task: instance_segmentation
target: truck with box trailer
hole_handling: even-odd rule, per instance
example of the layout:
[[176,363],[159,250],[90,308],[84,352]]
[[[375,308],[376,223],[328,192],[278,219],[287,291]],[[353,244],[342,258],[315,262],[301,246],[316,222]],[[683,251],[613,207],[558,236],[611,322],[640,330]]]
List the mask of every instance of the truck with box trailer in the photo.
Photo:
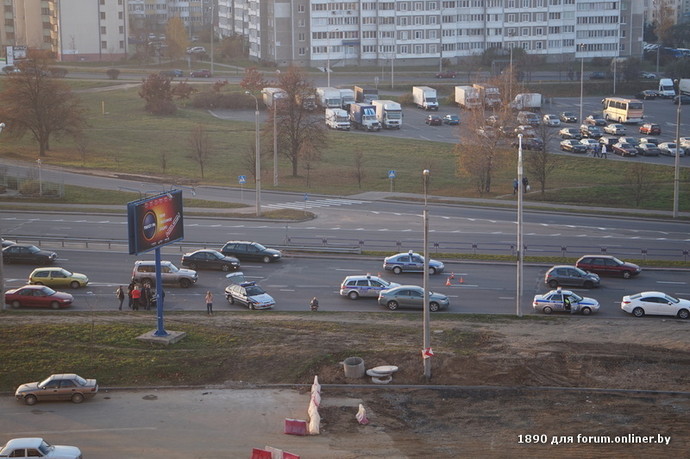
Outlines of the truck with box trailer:
[[378,89],[369,87],[358,86],[354,86],[355,97],[355,101],[359,103],[370,103],[374,100],[379,100]]
[[402,109],[400,104],[391,100],[376,100],[371,103],[376,109],[376,113],[377,119],[383,128],[388,129],[400,129],[402,125]]
[[461,107],[467,109],[473,109],[480,108],[483,104],[478,90],[471,86],[455,86],[455,102]]
[[345,110],[349,110],[349,105],[356,102],[355,97],[355,93],[353,89],[345,88],[347,89],[340,88],[341,102],[341,108]]
[[348,112],[340,108],[326,108],[325,111],[325,121],[327,126],[332,129],[341,130],[350,130],[351,125],[349,116]]
[[287,97],[287,93],[283,89],[279,88],[271,87],[266,87],[261,90],[264,103],[266,107],[271,108],[273,107],[277,100],[284,99]]
[[501,106],[501,97],[499,88],[495,86],[474,83],[473,86],[475,88],[479,91],[480,97],[483,101],[485,107],[490,108],[495,108]]
[[511,108],[515,110],[526,110],[537,111],[541,110],[542,104],[542,95],[538,93],[521,93],[516,95],[514,100],[510,104]]
[[319,106],[323,108],[341,108],[341,101],[340,90],[336,88],[330,87],[317,87],[316,92]]
[[381,131],[381,125],[376,116],[376,109],[373,105],[365,103],[355,103],[350,105],[350,113],[349,111],[351,125],[358,129],[370,131]]
[[439,110],[437,94],[435,89],[427,86],[413,86],[412,90],[413,96],[413,101],[416,106],[423,109],[428,110]]

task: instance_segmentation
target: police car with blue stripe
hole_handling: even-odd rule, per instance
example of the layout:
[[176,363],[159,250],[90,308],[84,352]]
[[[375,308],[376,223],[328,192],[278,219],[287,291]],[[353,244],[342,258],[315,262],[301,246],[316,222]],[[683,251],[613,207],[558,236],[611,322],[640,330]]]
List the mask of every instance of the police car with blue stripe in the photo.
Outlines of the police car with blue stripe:
[[533,302],[533,310],[549,314],[553,312],[568,312],[572,314],[578,313],[584,315],[589,315],[599,310],[600,306],[597,300],[586,297],[582,297],[569,290],[563,290],[559,288],[542,295],[535,295]]

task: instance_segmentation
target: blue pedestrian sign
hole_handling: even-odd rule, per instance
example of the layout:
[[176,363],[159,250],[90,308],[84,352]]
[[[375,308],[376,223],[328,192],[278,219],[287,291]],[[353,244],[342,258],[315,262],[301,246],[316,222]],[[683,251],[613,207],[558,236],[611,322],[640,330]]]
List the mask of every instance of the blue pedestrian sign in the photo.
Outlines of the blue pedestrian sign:
[[394,170],[389,170],[388,173],[388,177],[389,179],[393,179],[396,178],[396,171]]
[[241,185],[246,183],[246,176],[244,175],[239,175],[238,177],[238,181]]
[[308,195],[306,192],[304,195],[304,201],[307,201],[308,199]]

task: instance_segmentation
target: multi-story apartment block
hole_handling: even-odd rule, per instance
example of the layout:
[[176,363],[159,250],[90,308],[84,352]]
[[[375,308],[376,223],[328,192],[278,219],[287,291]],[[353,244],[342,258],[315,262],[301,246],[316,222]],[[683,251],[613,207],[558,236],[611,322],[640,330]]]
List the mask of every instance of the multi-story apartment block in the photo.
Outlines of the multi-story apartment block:
[[221,35],[239,34],[247,38],[250,57],[283,65],[324,66],[327,61],[333,65],[380,65],[393,59],[397,65],[435,64],[444,59],[456,63],[463,59],[483,53],[486,49],[520,47],[530,54],[543,57],[545,61],[558,62],[578,58],[642,56],[643,0],[602,1],[598,0],[365,0],[355,1],[307,0],[219,0],[219,28]]
[[134,28],[163,31],[169,19],[173,17],[179,17],[191,34],[200,30],[206,24],[210,24],[212,11],[215,6],[215,0],[127,0],[130,17]]

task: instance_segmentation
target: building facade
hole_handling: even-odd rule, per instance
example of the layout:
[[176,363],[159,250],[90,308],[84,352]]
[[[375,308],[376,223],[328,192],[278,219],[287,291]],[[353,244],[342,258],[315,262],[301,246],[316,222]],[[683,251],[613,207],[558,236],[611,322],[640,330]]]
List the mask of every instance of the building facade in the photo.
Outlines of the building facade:
[[219,0],[219,27],[221,35],[239,34],[247,38],[250,58],[285,65],[294,64],[304,66],[323,67],[327,61],[334,65],[381,65],[392,60],[398,65],[438,64],[445,59],[453,63],[481,54],[491,48],[521,47],[529,54],[543,57],[545,61],[555,62],[583,58],[641,57],[644,14],[644,0],[605,1],[597,0],[369,0],[349,1],[309,0]]

